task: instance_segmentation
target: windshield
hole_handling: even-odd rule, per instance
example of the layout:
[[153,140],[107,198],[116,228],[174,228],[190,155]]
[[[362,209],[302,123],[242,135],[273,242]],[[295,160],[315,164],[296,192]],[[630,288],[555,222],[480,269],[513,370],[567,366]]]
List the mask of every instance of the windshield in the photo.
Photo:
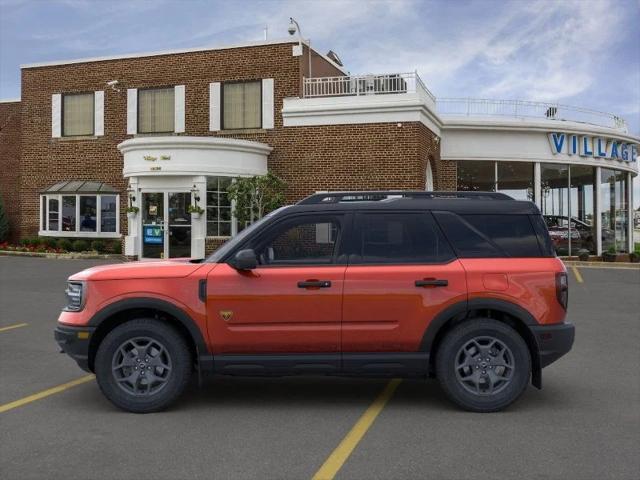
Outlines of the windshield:
[[264,224],[271,218],[288,207],[289,206],[283,206],[271,212],[259,220],[251,224],[234,237],[230,239],[210,255],[206,260],[207,263],[217,263],[238,245],[244,241],[250,234]]

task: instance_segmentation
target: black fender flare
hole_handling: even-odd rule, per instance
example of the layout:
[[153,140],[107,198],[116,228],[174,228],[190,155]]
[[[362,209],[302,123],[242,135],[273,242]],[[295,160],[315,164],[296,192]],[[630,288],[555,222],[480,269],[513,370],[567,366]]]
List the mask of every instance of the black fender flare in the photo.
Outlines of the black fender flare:
[[176,319],[180,324],[189,334],[196,348],[196,359],[200,369],[206,369],[213,364],[211,354],[200,329],[195,322],[185,311],[173,304],[165,300],[154,298],[144,298],[136,297],[134,298],[128,298],[114,302],[101,309],[89,320],[88,325],[98,328],[105,320],[117,314],[128,310],[143,309],[151,309],[166,313]]
[[540,348],[536,336],[530,327],[539,325],[535,319],[528,311],[516,304],[505,300],[486,298],[475,298],[467,301],[462,301],[448,307],[433,318],[423,335],[420,345],[420,351],[429,352],[431,357],[432,347],[437,335],[441,330],[450,320],[461,319],[465,318],[469,312],[474,310],[489,309],[503,312],[518,320],[526,330],[529,338],[525,339],[528,345],[531,349],[532,361],[532,384],[538,388],[541,388],[541,369],[539,357],[539,352]]

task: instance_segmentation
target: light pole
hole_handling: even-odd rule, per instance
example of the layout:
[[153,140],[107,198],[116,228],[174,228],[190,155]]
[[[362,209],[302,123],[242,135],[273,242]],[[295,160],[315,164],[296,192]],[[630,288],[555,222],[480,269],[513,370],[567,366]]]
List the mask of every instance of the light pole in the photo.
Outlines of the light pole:
[[[300,52],[303,53],[303,49],[302,45],[304,41],[302,36],[300,27],[297,21],[290,16],[290,23],[288,29],[288,33],[293,36],[297,31],[298,35]],[[310,44],[311,42],[309,38],[306,42],[308,49],[308,78],[312,77],[311,55],[311,51]]]

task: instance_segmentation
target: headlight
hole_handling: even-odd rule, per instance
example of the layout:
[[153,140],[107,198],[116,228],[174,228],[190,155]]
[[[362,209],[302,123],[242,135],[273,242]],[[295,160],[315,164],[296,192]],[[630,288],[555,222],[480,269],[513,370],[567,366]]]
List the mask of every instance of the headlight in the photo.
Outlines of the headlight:
[[65,311],[80,311],[84,306],[84,284],[80,282],[67,282],[67,288],[65,291],[67,298],[67,304],[64,308]]

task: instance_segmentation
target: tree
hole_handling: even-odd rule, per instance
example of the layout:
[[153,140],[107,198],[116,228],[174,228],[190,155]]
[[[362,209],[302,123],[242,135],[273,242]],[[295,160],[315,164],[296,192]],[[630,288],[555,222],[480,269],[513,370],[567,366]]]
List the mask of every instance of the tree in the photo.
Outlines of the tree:
[[228,188],[228,196],[235,203],[234,214],[238,221],[241,225],[258,220],[268,213],[282,206],[285,200],[284,191],[286,187],[286,183],[276,176],[271,173],[265,175],[249,177],[241,177],[236,179]]
[[0,242],[4,242],[4,241],[8,240],[10,227],[9,228],[9,223],[7,215],[5,211],[3,201],[0,195]]

